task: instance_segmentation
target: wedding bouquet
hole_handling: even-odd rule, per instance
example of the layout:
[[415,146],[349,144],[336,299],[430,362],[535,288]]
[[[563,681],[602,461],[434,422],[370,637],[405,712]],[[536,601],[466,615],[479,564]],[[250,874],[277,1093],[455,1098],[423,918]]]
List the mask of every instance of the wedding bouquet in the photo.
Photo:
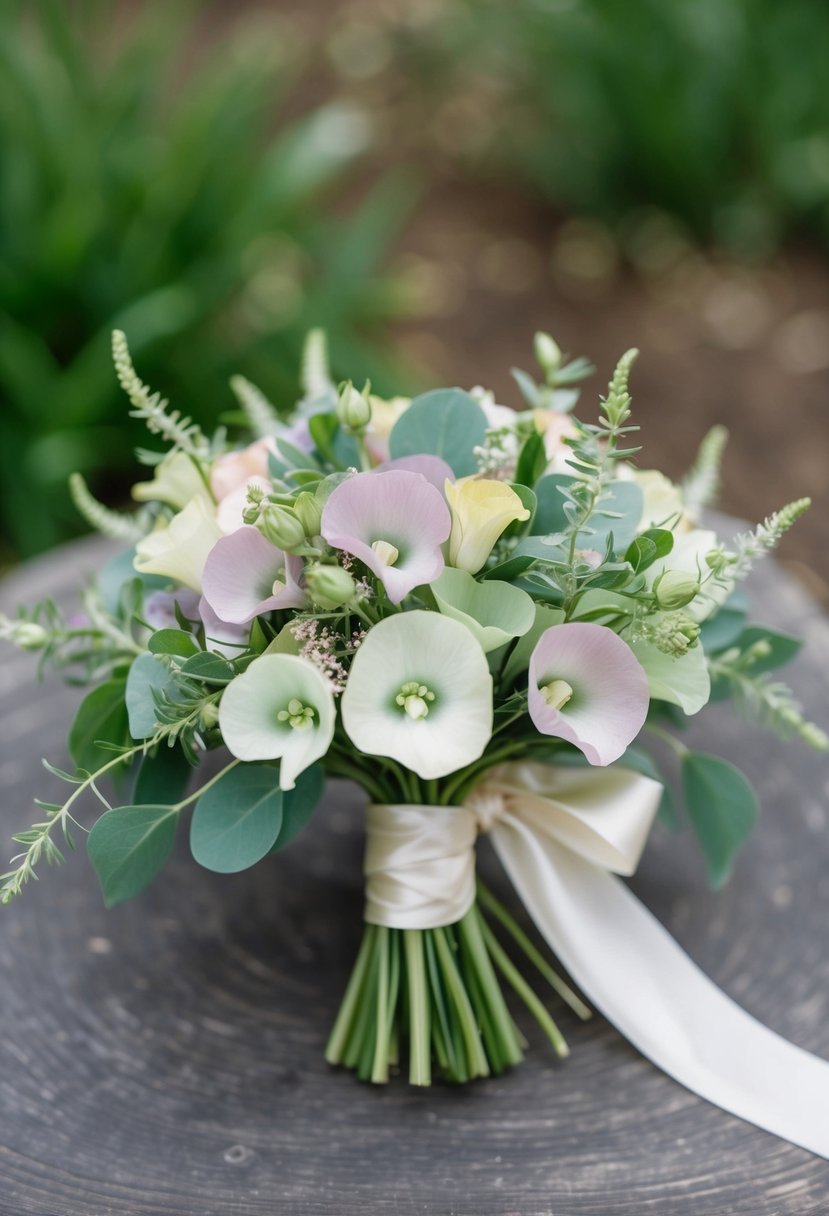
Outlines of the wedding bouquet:
[[[682,487],[635,465],[628,383],[635,350],[621,357],[593,423],[573,414],[589,363],[567,360],[549,335],[534,339],[540,378],[514,373],[526,407],[516,413],[479,388],[386,399],[330,379],[323,335],[314,332],[305,349],[302,401],[284,417],[244,378],[233,380],[244,440],[207,436],[139,381],[122,334],[114,334],[114,365],[133,412],[168,449],[137,453],[153,474],[133,487],[138,512],[121,516],[96,502],[79,475],[71,482],[76,503],[93,525],[130,546],[85,590],[82,613],[66,618],[51,601],[2,622],[3,635],[91,687],[68,734],[74,771],[45,767],[73,787],[63,804],[41,803],[43,820],[14,837],[23,847],[0,882],[3,903],[17,895],[43,862],[62,861],[61,837],[71,848],[81,799],[90,794],[105,808],[88,833],[88,852],[109,905],[137,895],[162,869],[185,817],[195,862],[218,872],[240,872],[293,842],[317,807],[328,776],[354,780],[367,792],[365,933],[327,1049],[327,1059],[379,1084],[405,1059],[411,1083],[428,1086],[434,1074],[457,1083],[499,1072],[521,1060],[524,1043],[503,993],[510,988],[542,1026],[559,1056],[568,1049],[526,966],[582,1018],[590,1010],[475,873],[475,839],[485,831],[543,937],[587,997],[660,1067],[713,1101],[820,1152],[829,1151],[802,1111],[828,1092],[829,1065],[789,1045],[737,1008],[705,978],[616,876],[633,874],[655,815],[674,825],[680,818],[646,746],[649,738],[668,744],[679,760],[684,807],[715,887],[725,880],[757,814],[752,789],[727,758],[694,753],[678,737],[686,717],[731,694],[750,717],[821,750],[828,741],[770,672],[797,652],[797,639],[750,624],[739,584],[810,504],[800,499],[726,544],[700,518],[716,490],[725,431],[711,431]],[[781,1114],[780,1085],[797,1077],[799,1099]],[[219,771],[197,772],[206,751],[222,753]],[[110,806],[100,787],[109,775],[123,805]]]

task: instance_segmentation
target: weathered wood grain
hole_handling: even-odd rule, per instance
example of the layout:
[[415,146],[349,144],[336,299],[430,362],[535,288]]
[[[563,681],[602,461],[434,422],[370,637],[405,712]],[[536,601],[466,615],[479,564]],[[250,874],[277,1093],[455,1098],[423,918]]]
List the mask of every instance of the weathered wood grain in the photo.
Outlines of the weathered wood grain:
[[[0,914],[0,1213],[18,1216],[265,1216],[352,1216],[627,1216],[732,1213],[797,1216],[829,1213],[829,1166],[719,1111],[682,1089],[643,1060],[601,1018],[584,1027],[560,1012],[574,1053],[567,1063],[555,1062],[533,1033],[530,1059],[511,1075],[458,1090],[442,1086],[416,1093],[400,1082],[375,1090],[326,1068],[321,1053],[359,939],[361,903],[359,798],[348,787],[335,787],[299,844],[247,874],[226,878],[200,871],[182,846],[165,875],[137,901],[106,913],[92,872],[81,855]],[[655,831],[634,887],[708,973],[753,1014],[804,1047],[829,1057],[829,825],[826,812],[829,764],[795,746],[786,748],[720,706],[691,732],[698,746],[737,759],[760,786],[764,819],[727,890],[711,896],[691,842]],[[49,798],[57,784],[38,768],[41,754],[61,762],[66,722],[77,695],[52,681],[31,685],[32,660],[8,649],[0,662],[0,836],[27,822],[32,794]],[[806,633],[809,645],[790,675],[808,710],[827,720],[829,629],[804,594],[784,584],[769,566],[757,583],[765,621]],[[87,541],[26,568],[0,588],[3,608],[48,592],[64,599],[105,550]]]

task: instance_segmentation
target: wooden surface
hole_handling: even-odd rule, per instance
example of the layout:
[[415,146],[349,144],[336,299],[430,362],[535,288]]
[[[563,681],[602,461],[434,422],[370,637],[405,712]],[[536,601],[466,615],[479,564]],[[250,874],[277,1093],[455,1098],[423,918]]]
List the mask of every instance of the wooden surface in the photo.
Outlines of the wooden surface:
[[[93,873],[82,854],[29,890],[0,916],[0,1213],[11,1216],[169,1216],[319,1216],[588,1216],[829,1213],[829,1165],[706,1104],[658,1072],[599,1018],[584,1026],[560,1012],[574,1054],[558,1063],[533,1034],[530,1058],[509,1076],[459,1089],[410,1090],[402,1081],[375,1090],[325,1066],[322,1049],[357,946],[361,918],[360,801],[347,786],[334,787],[305,835],[284,854],[240,876],[220,877],[199,869],[182,848],[157,883],[134,903],[105,912]],[[719,706],[691,734],[698,746],[739,760],[762,792],[763,819],[727,890],[713,896],[707,891],[698,854],[689,841],[656,830],[633,886],[704,969],[748,1010],[801,1046],[829,1057],[829,882],[828,763],[796,746],[785,747]],[[50,798],[58,787],[39,767],[40,755],[61,763],[65,730],[77,692],[31,684],[32,659],[6,648],[0,666],[0,832],[4,840],[29,819],[31,795]],[[826,723],[829,677],[829,629],[803,594],[783,585],[768,566],[759,586],[763,620],[807,634],[807,653],[789,672],[805,706]],[[65,599],[83,571],[94,569],[103,550],[87,542],[28,567],[0,588],[3,609],[48,592]]]

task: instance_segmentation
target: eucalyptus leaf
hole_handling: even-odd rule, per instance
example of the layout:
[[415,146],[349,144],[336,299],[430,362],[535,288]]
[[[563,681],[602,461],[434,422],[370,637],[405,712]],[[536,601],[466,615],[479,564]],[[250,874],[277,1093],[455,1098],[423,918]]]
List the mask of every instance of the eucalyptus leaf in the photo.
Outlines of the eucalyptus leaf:
[[636,748],[629,746],[618,762],[620,765],[631,768],[660,783],[662,787],[662,794],[657,814],[658,819],[668,828],[672,831],[678,831],[681,825],[677,806],[671,790],[653,760],[649,754]]
[[190,845],[195,860],[207,869],[222,873],[234,873],[248,868],[263,858],[273,848],[283,823],[283,794],[279,787],[278,769],[271,765],[251,763],[238,765],[225,774],[198,799],[191,822]]
[[145,592],[162,589],[170,585],[171,580],[163,576],[139,573],[134,566],[135,548],[133,547],[117,555],[104,564],[97,574],[96,584],[105,611],[111,616],[117,616],[123,587],[126,583],[134,581],[140,584]]
[[200,652],[187,659],[181,668],[181,674],[209,683],[223,684],[231,682],[236,673],[232,665],[226,660],[217,655],[206,652]]
[[291,790],[283,792],[282,817],[282,824],[272,851],[280,850],[291,842],[308,823],[322,796],[325,785],[325,774],[321,765],[314,764],[302,772],[297,778],[295,787]]
[[136,895],[152,881],[168,859],[174,843],[178,813],[173,807],[165,805],[136,805],[112,809],[103,814],[93,826],[88,839],[88,854],[100,881],[106,905],[110,907]]
[[486,417],[477,402],[467,393],[458,388],[434,390],[415,398],[395,424],[390,435],[389,450],[392,459],[421,454],[433,454],[441,457],[450,465],[457,478],[477,473],[478,467],[473,448],[484,443],[487,427]]
[[98,746],[99,741],[118,746],[128,744],[130,736],[125,697],[126,682],[122,680],[110,680],[97,687],[84,698],[79,707],[69,733],[68,743],[69,751],[77,767],[91,773],[95,771],[112,758],[111,753]]
[[152,634],[147,643],[149,651],[154,654],[164,654],[182,657],[188,657],[200,652],[199,648],[192,634],[179,630],[170,628],[159,630]]
[[765,657],[759,657],[753,660],[748,670],[753,675],[773,670],[792,661],[801,650],[803,643],[801,639],[759,626],[750,626],[742,631],[735,644],[742,654],[758,642],[763,642],[768,646],[769,652]]
[[165,742],[161,742],[150,752],[143,757],[136,779],[132,796],[134,805],[160,805],[163,801],[176,802],[183,798],[193,770],[185,755],[178,746],[170,746]]
[[730,596],[717,612],[702,623],[700,631],[700,640],[707,653],[716,653],[734,645],[744,629],[748,605],[748,601],[744,593],[738,591]]
[[714,889],[722,886],[730,875],[738,851],[754,827],[757,816],[757,801],[753,790],[742,773],[729,762],[718,757],[689,751],[682,760],[682,779],[684,795],[690,820],[705,857],[709,880]]
[[565,501],[561,490],[572,485],[575,479],[571,475],[559,474],[550,474],[541,478],[535,487],[537,502],[536,513],[532,523],[532,534],[537,535],[564,532],[568,525],[564,509]]
[[179,685],[176,677],[160,658],[148,653],[137,657],[130,668],[126,683],[125,700],[131,737],[136,740],[146,739],[155,733],[157,723],[154,693],[164,693],[173,698]]

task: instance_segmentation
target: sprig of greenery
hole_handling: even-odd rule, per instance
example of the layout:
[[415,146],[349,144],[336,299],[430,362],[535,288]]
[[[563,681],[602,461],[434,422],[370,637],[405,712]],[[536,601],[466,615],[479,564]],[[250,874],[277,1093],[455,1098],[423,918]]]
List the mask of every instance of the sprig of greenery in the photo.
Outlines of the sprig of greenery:
[[125,514],[113,510],[98,501],[90,491],[84,478],[80,472],[74,472],[69,479],[70,492],[75,507],[91,527],[108,538],[133,543],[145,535],[147,528],[141,521],[141,513]]
[[70,812],[83,793],[94,789],[97,781],[116,767],[158,742],[156,737],[119,753],[93,773],[71,775],[54,767],[44,760],[43,765],[49,772],[63,780],[75,785],[74,791],[62,805],[35,800],[35,804],[46,812],[46,818],[26,830],[13,835],[12,839],[26,846],[24,851],[11,859],[12,868],[0,876],[0,904],[7,905],[30,881],[38,879],[36,869],[41,860],[50,865],[60,865],[65,859],[64,854],[53,838],[57,829],[61,832],[68,847],[73,848],[70,825],[80,826]]
[[753,672],[752,666],[767,653],[760,642],[743,652],[734,647],[709,660],[709,668],[712,678],[721,678],[727,680],[732,690],[737,706],[746,717],[774,731],[784,740],[798,739],[819,752],[829,751],[829,737],[823,729],[803,716],[801,707],[787,685],[774,679],[766,672]]
[[720,548],[707,555],[706,560],[718,582],[731,587],[746,577],[756,561],[773,551],[786,533],[811,505],[811,498],[801,498],[790,503],[768,517],[752,532],[742,534],[735,538],[733,552]]
[[230,381],[230,386],[247,418],[253,432],[257,438],[263,438],[274,434],[278,424],[278,418],[274,407],[261,390],[242,375],[234,375]]
[[703,508],[715,502],[719,493],[722,459],[729,435],[727,428],[721,425],[716,425],[711,428],[703,439],[694,462],[681,485],[682,496],[686,510],[692,518],[697,518]]
[[640,448],[619,448],[619,441],[624,435],[637,431],[638,427],[625,425],[630,415],[631,397],[628,390],[630,373],[638,352],[634,347],[625,353],[619,361],[610,382],[607,397],[600,399],[601,415],[597,425],[578,423],[579,436],[571,442],[572,456],[567,463],[578,473],[578,480],[562,490],[565,501],[564,511],[568,524],[565,533],[569,546],[569,562],[571,567],[575,561],[579,535],[589,531],[589,521],[594,514],[612,514],[602,510],[608,485],[613,479],[616,462],[634,455]]
[[306,400],[313,401],[327,397],[336,390],[330,374],[327,336],[324,330],[317,328],[309,331],[304,344],[301,368],[301,385]]
[[133,406],[130,416],[144,421],[151,433],[160,435],[165,441],[200,463],[209,457],[210,445],[199,426],[176,410],[168,411],[169,402],[157,392],[151,392],[135,372],[125,334],[119,330],[114,330],[112,337],[112,352],[115,369],[120,384]]

